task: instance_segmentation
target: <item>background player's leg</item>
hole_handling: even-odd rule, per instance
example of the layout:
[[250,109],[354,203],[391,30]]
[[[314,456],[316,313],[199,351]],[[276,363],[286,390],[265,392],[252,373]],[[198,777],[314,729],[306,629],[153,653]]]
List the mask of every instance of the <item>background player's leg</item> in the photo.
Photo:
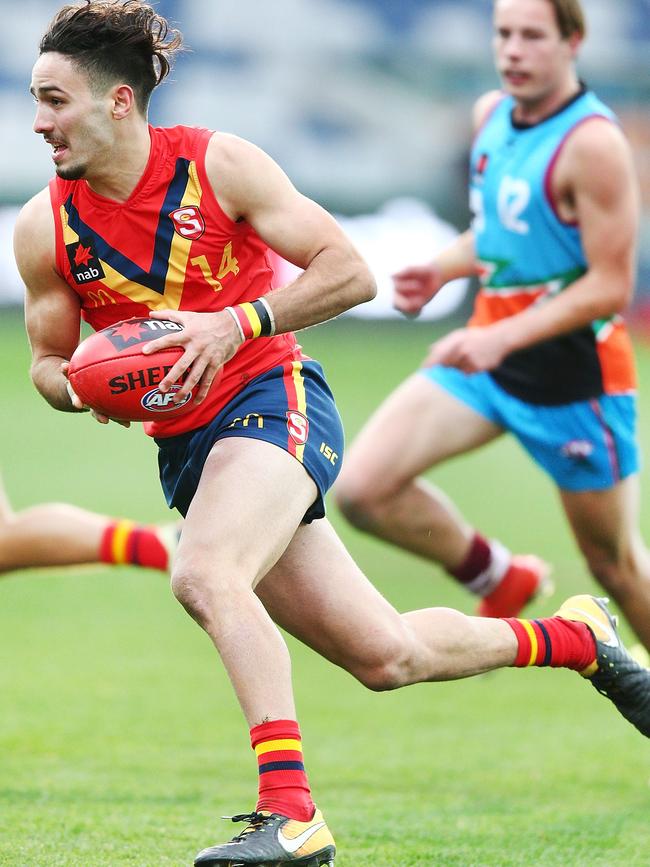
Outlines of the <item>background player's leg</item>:
[[131,521],[115,519],[67,504],[57,503],[44,504],[17,511],[12,511],[0,480],[0,573],[29,568],[76,565],[101,562],[130,564],[166,570],[169,566],[170,552],[176,544],[175,535],[171,530],[139,525]]
[[421,375],[415,374],[400,385],[377,410],[364,427],[346,454],[343,468],[334,489],[338,505],[355,526],[449,568],[458,566],[465,554],[474,531],[446,496],[441,491],[419,477],[426,470],[453,456],[467,452],[496,438],[504,431]]
[[13,513],[3,484],[2,478],[0,475],[0,525],[8,520]]
[[650,650],[650,554],[640,534],[639,519],[640,486],[638,476],[632,475],[608,490],[585,492],[560,491],[564,507],[578,544],[585,557],[591,573],[622,610],[633,629],[646,648]]
[[445,494],[420,476],[424,471],[449,458],[472,450],[501,436],[503,429],[421,374],[414,374],[393,392],[373,415],[349,450],[334,491],[338,504],[351,523],[361,529],[441,565],[469,590],[482,598],[478,612],[485,616],[515,616],[543,583],[548,568],[536,556],[514,557],[499,541],[486,539],[467,522]]

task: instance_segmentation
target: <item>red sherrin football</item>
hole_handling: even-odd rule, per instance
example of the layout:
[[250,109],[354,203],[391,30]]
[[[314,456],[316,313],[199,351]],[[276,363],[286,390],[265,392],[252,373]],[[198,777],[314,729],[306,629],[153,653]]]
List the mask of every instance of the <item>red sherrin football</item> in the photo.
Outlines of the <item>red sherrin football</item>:
[[133,421],[148,421],[181,415],[192,408],[192,394],[181,404],[172,403],[173,394],[181,388],[179,383],[164,395],[158,389],[158,385],[183,352],[181,347],[171,347],[149,355],[143,355],[142,348],[145,344],[171,332],[180,332],[183,326],[170,320],[143,318],[132,318],[107,327],[93,334],[81,342],[71,358],[68,377],[74,391],[86,405],[110,418]]

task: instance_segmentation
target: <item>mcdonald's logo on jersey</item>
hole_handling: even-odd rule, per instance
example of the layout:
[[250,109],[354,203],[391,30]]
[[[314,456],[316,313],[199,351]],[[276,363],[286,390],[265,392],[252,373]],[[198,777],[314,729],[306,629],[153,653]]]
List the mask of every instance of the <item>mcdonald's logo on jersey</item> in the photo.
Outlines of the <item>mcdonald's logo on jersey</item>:
[[198,206],[192,205],[180,207],[172,211],[169,216],[173,223],[176,233],[182,237],[189,240],[196,240],[204,234],[205,230],[205,222]]
[[70,266],[71,273],[77,285],[84,285],[105,277],[105,273],[101,263],[94,250],[92,238],[81,238],[77,241],[66,245],[66,250]]

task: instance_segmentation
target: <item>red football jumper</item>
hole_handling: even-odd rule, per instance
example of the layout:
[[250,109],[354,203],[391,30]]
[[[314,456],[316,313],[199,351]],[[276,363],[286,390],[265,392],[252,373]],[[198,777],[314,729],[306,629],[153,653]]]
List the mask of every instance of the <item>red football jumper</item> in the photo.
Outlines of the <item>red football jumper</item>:
[[[233,222],[220,208],[205,171],[205,153],[213,131],[201,128],[179,126],[171,128],[150,128],[151,152],[144,173],[126,202],[117,202],[94,193],[85,180],[69,181],[54,177],[49,186],[55,224],[57,272],[81,298],[82,317],[96,330],[131,317],[148,316],[150,310],[169,309],[210,312],[258,298],[271,290],[273,274],[268,247],[246,221]],[[286,361],[306,359],[292,333],[246,341],[223,369],[223,374],[201,405],[178,418],[159,418],[143,425],[150,436],[169,437],[205,425],[250,379]]]

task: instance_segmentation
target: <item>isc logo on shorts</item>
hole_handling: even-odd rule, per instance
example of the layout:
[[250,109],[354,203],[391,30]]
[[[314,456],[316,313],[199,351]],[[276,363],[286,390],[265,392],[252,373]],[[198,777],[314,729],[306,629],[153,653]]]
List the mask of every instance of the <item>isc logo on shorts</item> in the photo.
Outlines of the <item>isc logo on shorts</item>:
[[151,390],[144,395],[141,400],[141,405],[150,412],[164,412],[174,410],[188,402],[193,397],[191,392],[181,401],[177,403],[173,403],[173,397],[175,393],[179,391],[182,386],[178,385],[172,385],[170,391],[164,394],[157,389]]

